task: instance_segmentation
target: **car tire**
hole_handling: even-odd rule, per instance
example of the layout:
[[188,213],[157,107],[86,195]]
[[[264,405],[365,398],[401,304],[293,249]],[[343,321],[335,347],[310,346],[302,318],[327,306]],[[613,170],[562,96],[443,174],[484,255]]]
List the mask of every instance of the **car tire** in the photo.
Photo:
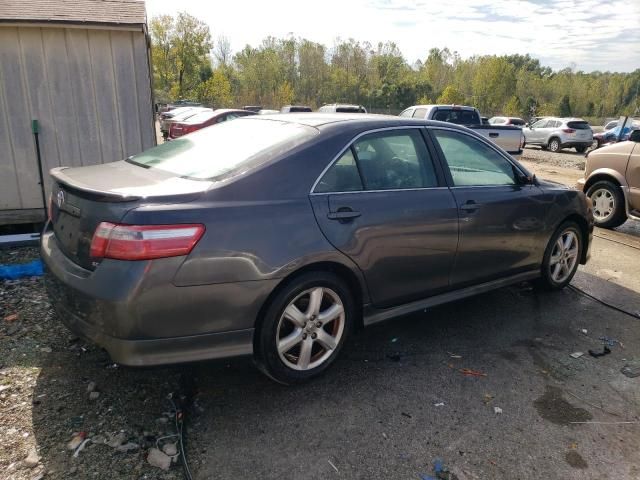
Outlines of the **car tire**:
[[559,226],[550,239],[545,251],[541,268],[541,275],[536,284],[543,289],[548,290],[559,290],[564,288],[570,283],[578,268],[584,247],[584,236],[578,224],[573,221],[566,221]]
[[581,153],[585,153],[588,147],[584,146],[577,146],[579,147],[575,147],[576,152]]
[[323,373],[335,360],[352,330],[356,310],[354,296],[346,282],[336,275],[328,272],[309,272],[296,277],[281,288],[265,309],[256,331],[254,345],[254,358],[258,368],[275,381],[287,385],[305,382]]
[[597,227],[610,229],[620,226],[627,220],[627,216],[625,206],[625,199],[622,191],[620,187],[612,182],[604,180],[602,180],[595,183],[588,188],[586,195],[591,199],[594,218],[594,223]]
[[548,150],[555,153],[560,151],[561,149],[561,145],[560,140],[556,137],[552,137],[549,141],[547,146]]

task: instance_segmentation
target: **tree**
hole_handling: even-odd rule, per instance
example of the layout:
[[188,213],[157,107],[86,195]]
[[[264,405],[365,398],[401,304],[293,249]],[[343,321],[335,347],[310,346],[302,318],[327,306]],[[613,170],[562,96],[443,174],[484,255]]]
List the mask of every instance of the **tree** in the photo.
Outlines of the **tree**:
[[218,66],[228,66],[231,61],[231,53],[232,53],[230,41],[227,36],[221,35],[216,40],[215,45],[213,51],[213,56]]
[[558,106],[558,113],[560,117],[569,117],[573,114],[572,113],[569,96],[568,95],[564,95],[561,99]]
[[212,72],[211,76],[207,81],[200,84],[197,89],[197,100],[214,108],[218,108],[231,107],[233,103],[233,97],[231,91],[231,84],[222,69],[218,68]]
[[182,11],[176,18],[166,15],[153,18],[150,23],[150,29],[152,44],[152,57],[154,68],[154,88],[159,92],[175,97],[181,98],[189,94],[201,83],[207,81],[210,70],[210,62],[208,54],[212,47],[209,29],[205,23]]
[[522,114],[523,108],[519,98],[515,95],[510,98],[509,102],[505,105],[504,112],[506,115],[513,116],[519,116]]
[[452,85],[448,85],[441,94],[436,101],[436,103],[443,104],[463,104],[465,99],[464,95],[460,92]]

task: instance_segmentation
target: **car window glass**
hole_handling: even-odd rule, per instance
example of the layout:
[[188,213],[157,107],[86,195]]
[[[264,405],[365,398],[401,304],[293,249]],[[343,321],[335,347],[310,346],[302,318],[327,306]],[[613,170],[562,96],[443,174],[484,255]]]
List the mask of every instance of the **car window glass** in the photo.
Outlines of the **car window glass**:
[[349,148],[326,172],[316,186],[314,191],[317,193],[358,191],[363,189],[359,172],[351,148]]
[[542,128],[549,122],[545,119],[540,119],[542,120],[539,120],[532,125],[532,128]]
[[425,108],[416,108],[413,114],[413,118],[419,118],[423,119],[426,117],[427,109]]
[[412,109],[407,109],[403,111],[398,115],[401,117],[411,117],[412,115]]
[[513,165],[497,152],[482,142],[466,134],[443,130],[432,130],[442,150],[452,176],[455,186],[511,185],[517,184]]
[[432,161],[420,132],[414,129],[405,131],[392,131],[380,132],[367,135],[355,142],[354,146],[365,189],[370,190],[378,190],[437,187],[437,179]]
[[481,122],[476,112],[472,110],[452,109],[443,109],[439,108],[436,112],[433,117],[434,120],[442,121],[450,123],[465,125],[479,124]]

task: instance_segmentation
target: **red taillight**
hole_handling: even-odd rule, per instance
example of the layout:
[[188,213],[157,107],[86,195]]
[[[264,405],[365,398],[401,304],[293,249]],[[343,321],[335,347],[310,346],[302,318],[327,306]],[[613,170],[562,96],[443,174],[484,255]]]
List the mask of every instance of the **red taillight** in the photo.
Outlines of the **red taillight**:
[[575,131],[575,129],[568,128],[561,130],[565,133],[574,133]]
[[198,130],[202,127],[199,125],[185,125],[184,127],[183,125],[182,135],[187,134]]
[[106,258],[126,260],[142,260],[177,256],[188,255],[206,230],[203,224],[155,225],[119,225],[107,222],[100,222],[94,234],[90,249],[90,256],[94,258]]

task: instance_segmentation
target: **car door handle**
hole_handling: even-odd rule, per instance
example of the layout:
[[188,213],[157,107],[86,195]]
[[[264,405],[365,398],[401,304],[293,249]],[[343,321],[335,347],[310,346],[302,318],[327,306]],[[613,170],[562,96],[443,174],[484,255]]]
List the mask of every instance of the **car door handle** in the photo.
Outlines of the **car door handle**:
[[459,207],[459,210],[466,212],[472,212],[477,210],[480,206],[481,205],[472,200],[470,200],[464,204]]
[[499,137],[499,133],[495,132],[490,132],[489,135],[492,139],[493,138]]
[[337,211],[328,213],[327,217],[332,220],[347,221],[358,217],[362,214],[349,208],[342,208]]

